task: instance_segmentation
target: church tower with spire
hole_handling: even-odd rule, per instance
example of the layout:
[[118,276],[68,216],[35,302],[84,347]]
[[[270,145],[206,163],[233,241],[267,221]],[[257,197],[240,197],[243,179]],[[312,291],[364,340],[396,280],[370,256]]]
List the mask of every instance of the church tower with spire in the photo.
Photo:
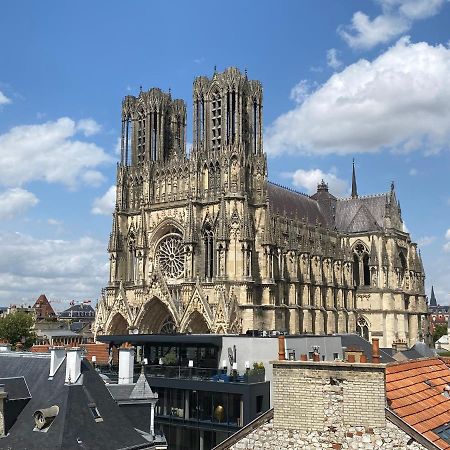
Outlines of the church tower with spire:
[[116,202],[108,248],[110,263],[109,279],[97,308],[95,334],[160,333],[184,332],[201,333],[244,333],[251,330],[322,334],[357,332],[366,338],[379,337],[384,347],[399,339],[414,343],[421,335],[422,326],[426,323],[426,304],[423,289],[424,274],[419,251],[404,228],[394,186],[389,193],[366,197],[358,195],[355,166],[353,162],[351,198],[340,199],[331,194],[325,179],[320,183],[316,194],[308,196],[269,181],[263,142],[263,89],[259,81],[249,79],[246,73],[231,67],[194,80],[192,101],[193,123],[192,148],[186,148],[186,106],[183,100],[173,98],[171,93],[155,88],[125,97],[122,104],[121,157],[117,167]]

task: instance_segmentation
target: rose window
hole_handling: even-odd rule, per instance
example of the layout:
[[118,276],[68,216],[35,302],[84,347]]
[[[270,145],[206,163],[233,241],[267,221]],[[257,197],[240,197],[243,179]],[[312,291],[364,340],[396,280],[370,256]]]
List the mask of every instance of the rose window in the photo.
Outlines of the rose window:
[[172,234],[163,238],[158,245],[157,254],[157,260],[163,274],[168,278],[178,278],[183,274],[184,268],[184,255],[183,244],[181,236],[177,234]]

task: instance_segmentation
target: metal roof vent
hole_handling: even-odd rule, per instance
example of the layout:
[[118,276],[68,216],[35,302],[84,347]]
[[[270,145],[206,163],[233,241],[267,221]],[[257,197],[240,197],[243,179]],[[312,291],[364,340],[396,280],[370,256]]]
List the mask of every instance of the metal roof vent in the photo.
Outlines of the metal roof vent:
[[33,431],[47,432],[54,419],[55,419],[59,412],[59,408],[57,405],[53,405],[53,406],[35,411],[33,415],[35,423],[35,427]]

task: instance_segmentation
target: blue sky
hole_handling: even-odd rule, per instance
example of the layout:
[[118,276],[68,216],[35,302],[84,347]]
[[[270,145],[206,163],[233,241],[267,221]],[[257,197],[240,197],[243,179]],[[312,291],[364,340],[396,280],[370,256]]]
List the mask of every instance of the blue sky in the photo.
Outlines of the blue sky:
[[119,2],[111,1],[46,2],[20,1],[3,3],[0,28],[0,304],[31,303],[44,292],[59,310],[71,300],[97,299],[108,278],[107,241],[109,237],[122,97],[153,87],[170,88],[174,97],[186,100],[188,107],[188,142],[191,131],[191,93],[193,78],[231,65],[248,70],[249,78],[262,80],[264,90],[265,147],[269,157],[269,176],[272,180],[311,194],[322,177],[339,197],[349,193],[352,157],[356,160],[359,194],[382,193],[394,179],[406,226],[421,249],[427,275],[427,294],[433,283],[439,303],[447,305],[450,299],[450,54],[449,43],[450,3],[446,0],[382,0],[226,1]]

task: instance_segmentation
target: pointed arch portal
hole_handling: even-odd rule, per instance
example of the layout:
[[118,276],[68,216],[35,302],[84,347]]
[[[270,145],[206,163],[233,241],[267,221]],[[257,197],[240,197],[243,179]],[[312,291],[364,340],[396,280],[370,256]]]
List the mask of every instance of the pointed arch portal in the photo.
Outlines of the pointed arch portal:
[[110,325],[109,326],[108,334],[117,335],[124,335],[128,334],[128,324],[126,320],[121,313],[116,313],[116,314],[111,321]]
[[145,334],[169,334],[177,331],[176,321],[166,305],[162,301],[155,297],[147,303],[145,312],[142,317],[139,324],[139,332]]
[[186,328],[187,331],[196,334],[206,334],[210,333],[210,330],[207,323],[205,319],[198,311],[194,311],[189,318]]

